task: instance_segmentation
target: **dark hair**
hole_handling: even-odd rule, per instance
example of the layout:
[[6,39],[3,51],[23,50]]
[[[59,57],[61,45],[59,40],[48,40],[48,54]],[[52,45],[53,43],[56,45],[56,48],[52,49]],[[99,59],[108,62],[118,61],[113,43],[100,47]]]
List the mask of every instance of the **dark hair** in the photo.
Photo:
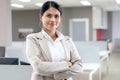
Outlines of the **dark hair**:
[[40,10],[40,15],[43,15],[45,11],[49,9],[51,7],[55,8],[56,9],[60,12],[60,15],[62,15],[62,10],[59,4],[53,1],[48,1],[44,3]]

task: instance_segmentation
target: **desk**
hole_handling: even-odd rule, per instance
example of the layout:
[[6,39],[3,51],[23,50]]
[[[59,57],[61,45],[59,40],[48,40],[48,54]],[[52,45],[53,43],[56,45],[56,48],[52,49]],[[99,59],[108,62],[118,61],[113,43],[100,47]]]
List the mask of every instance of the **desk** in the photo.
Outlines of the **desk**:
[[0,80],[30,80],[31,78],[31,74],[32,70],[31,66],[24,65],[20,66],[22,65],[0,65]]
[[[97,71],[98,70],[99,70],[100,64],[98,63],[84,63],[83,66],[83,70],[84,70],[82,74],[78,75],[73,77],[73,80],[93,80],[93,73],[94,75]],[[99,75],[98,74],[99,77],[97,77],[97,79],[96,79],[94,80],[98,80],[98,79],[99,78],[99,79],[100,80],[101,79],[101,75],[99,71]]]
[[[100,60],[99,58],[100,62],[98,63],[84,63],[83,66],[84,73],[82,74],[87,73],[88,75],[89,78],[86,80],[93,80],[93,75],[98,69],[99,71],[99,80],[103,79],[102,78],[102,76],[103,72],[102,74],[103,69],[102,71],[102,66],[104,66],[104,64],[102,64],[105,60],[107,64],[105,68],[108,70],[106,71],[108,74],[109,65],[108,67],[109,57],[109,53],[111,52],[107,51],[101,51],[99,52]],[[87,76],[87,75],[85,76],[86,78]],[[76,80],[77,80],[77,79],[76,78]]]
[[[89,71],[89,80],[93,80],[93,74],[99,69],[100,65],[99,63],[87,63],[83,64],[83,70],[86,71],[84,72]],[[101,80],[101,72],[99,72],[99,80]]]
[[110,51],[100,51],[99,53],[100,59],[100,61],[102,61],[106,59],[109,60],[109,57]]
[[[32,70],[31,66],[25,65],[0,65],[0,80],[30,80],[31,76]],[[86,79],[87,77],[87,80],[93,80],[93,74],[98,70],[100,65],[97,63],[85,63],[83,66],[84,72],[82,72],[89,75],[84,75]],[[81,79],[77,79],[75,80],[79,80]]]

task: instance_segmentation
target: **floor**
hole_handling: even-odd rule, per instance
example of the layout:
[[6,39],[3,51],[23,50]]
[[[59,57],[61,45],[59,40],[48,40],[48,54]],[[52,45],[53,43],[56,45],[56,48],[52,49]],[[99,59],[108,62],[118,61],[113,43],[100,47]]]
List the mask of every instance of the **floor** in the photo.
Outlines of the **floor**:
[[109,66],[109,71],[108,75],[104,76],[103,79],[104,80],[120,80],[120,53],[113,53],[110,55]]

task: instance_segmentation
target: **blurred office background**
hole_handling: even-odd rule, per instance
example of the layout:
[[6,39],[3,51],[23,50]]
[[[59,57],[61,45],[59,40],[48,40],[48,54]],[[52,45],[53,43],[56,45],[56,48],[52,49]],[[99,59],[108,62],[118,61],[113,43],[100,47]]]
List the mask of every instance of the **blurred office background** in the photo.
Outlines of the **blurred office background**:
[[[67,35],[72,37],[75,42],[94,42],[93,44],[96,42],[105,42],[106,46],[106,50],[110,51],[108,55],[109,59],[108,66],[109,64],[109,74],[105,73],[107,75],[102,76],[102,80],[119,80],[120,78],[119,77],[120,71],[118,67],[120,66],[119,60],[120,54],[120,34],[119,36],[120,28],[120,8],[118,3],[114,0],[85,0],[90,2],[91,3],[87,5],[83,5],[83,4],[79,2],[84,0],[72,0],[74,1],[66,0],[53,0],[56,1],[61,5],[63,10],[62,21],[59,29],[61,30],[64,35]],[[18,58],[19,60],[18,64],[24,63],[25,64],[29,63],[26,58],[25,51],[25,38],[27,34],[35,32],[39,32],[42,28],[42,27],[39,21],[39,14],[40,6],[35,6],[35,3],[42,3],[46,0],[31,0],[27,2],[22,2],[19,0],[2,0],[4,1],[0,1],[0,10],[1,8],[0,15],[0,57],[5,57]],[[17,4],[22,7],[15,7],[15,4]],[[91,45],[92,45],[91,43],[87,43]],[[22,69],[21,66],[20,69]],[[29,69],[28,72],[30,72]],[[29,80],[27,77],[26,80],[28,79]]]

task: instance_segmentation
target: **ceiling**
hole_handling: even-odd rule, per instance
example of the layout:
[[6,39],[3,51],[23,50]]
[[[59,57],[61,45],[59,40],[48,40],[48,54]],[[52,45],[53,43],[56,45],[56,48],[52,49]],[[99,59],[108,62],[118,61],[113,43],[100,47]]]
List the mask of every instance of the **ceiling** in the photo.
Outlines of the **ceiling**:
[[[87,1],[91,2],[92,6],[95,6],[103,8],[103,10],[108,11],[116,11],[120,10],[120,5],[119,5],[114,1],[116,0],[89,0]],[[18,1],[19,0],[11,0],[11,4],[14,3],[21,4],[25,6],[24,8],[18,8],[12,7],[12,10],[29,10],[36,9],[40,9],[40,7],[34,5],[35,3],[39,3],[42,2],[42,3],[48,0],[31,0],[31,2],[26,3]],[[80,4],[80,0],[53,0],[59,3],[62,7],[80,7],[84,5]]]

